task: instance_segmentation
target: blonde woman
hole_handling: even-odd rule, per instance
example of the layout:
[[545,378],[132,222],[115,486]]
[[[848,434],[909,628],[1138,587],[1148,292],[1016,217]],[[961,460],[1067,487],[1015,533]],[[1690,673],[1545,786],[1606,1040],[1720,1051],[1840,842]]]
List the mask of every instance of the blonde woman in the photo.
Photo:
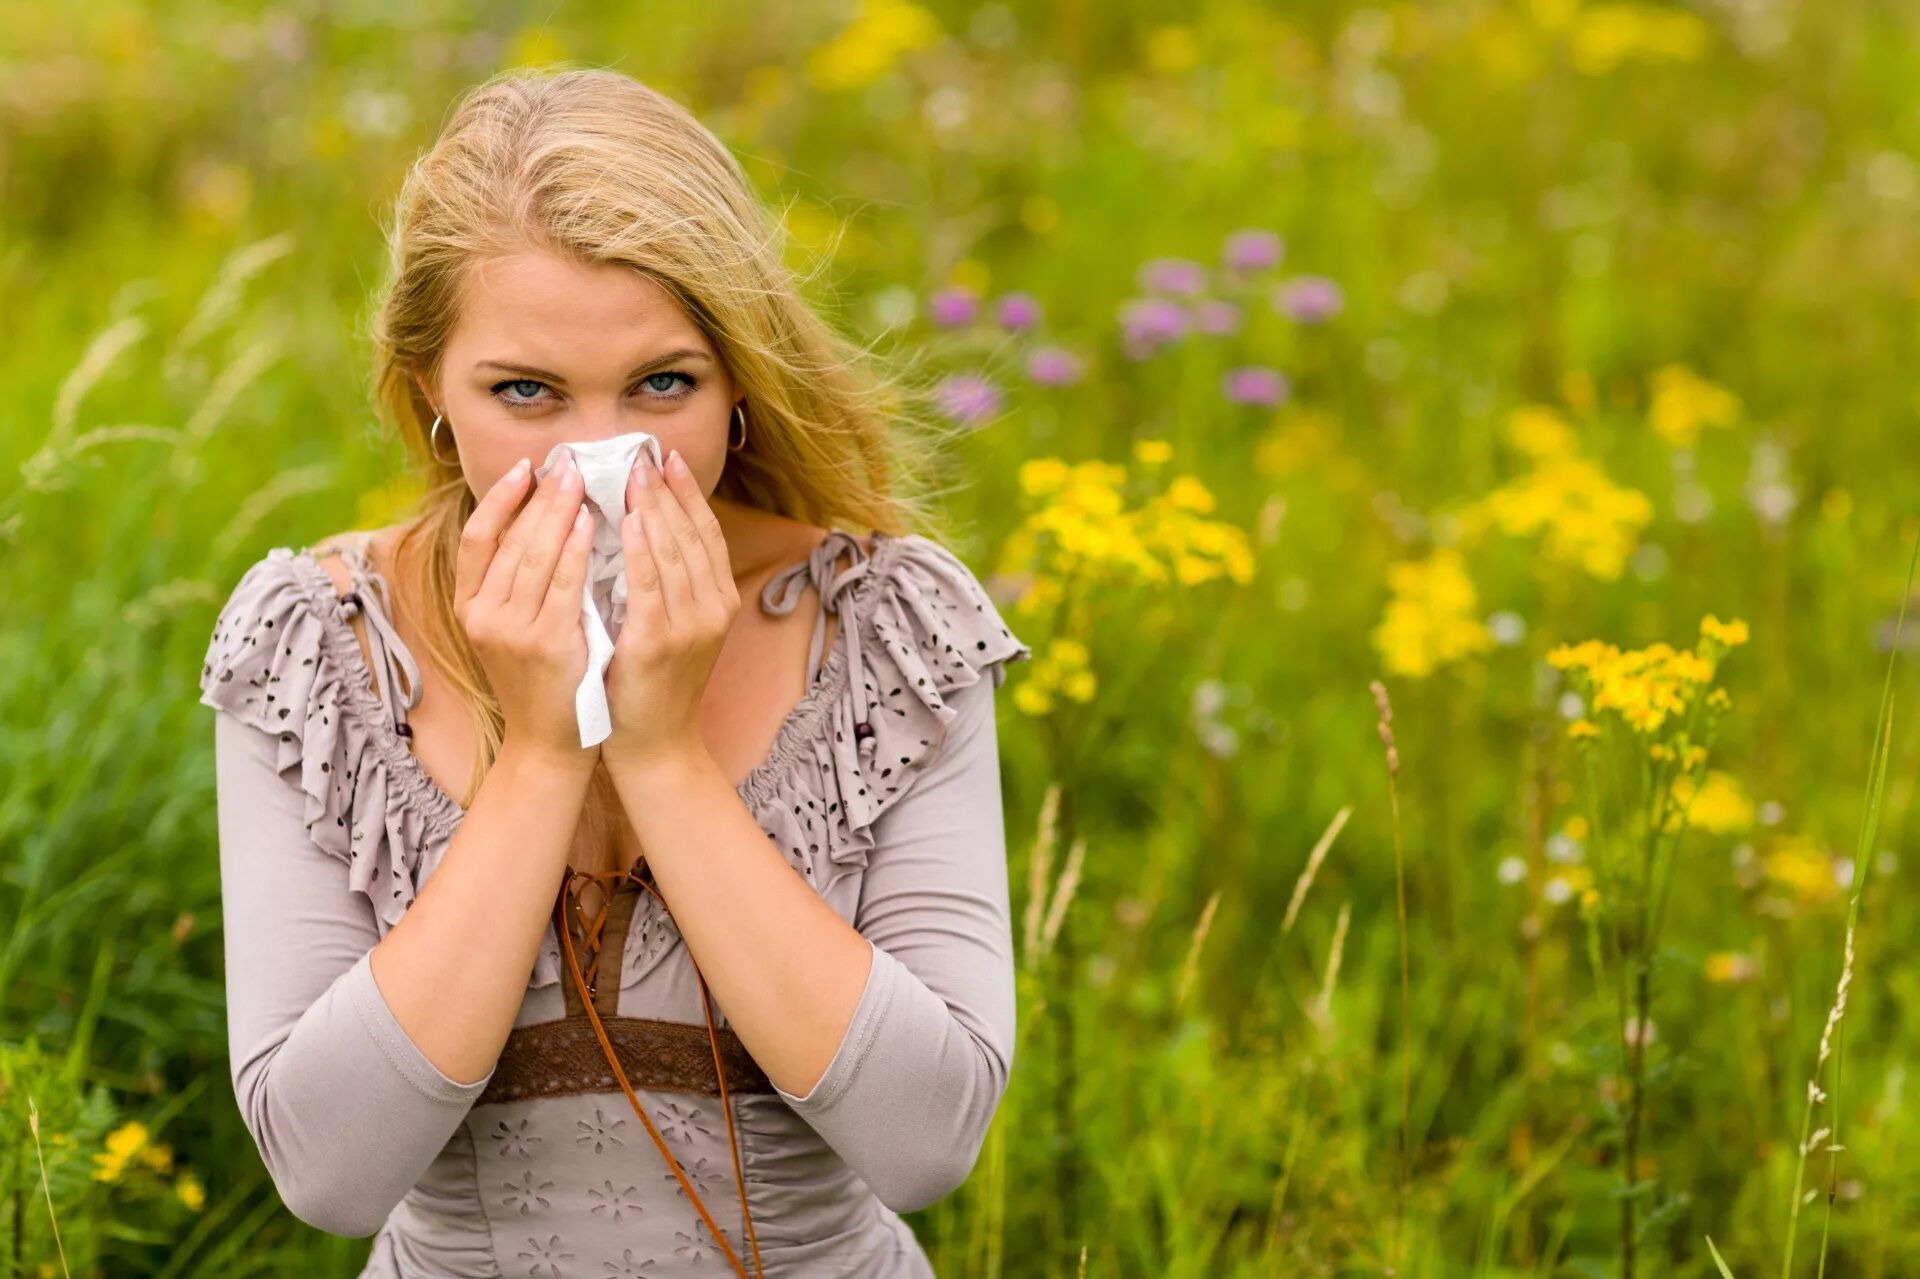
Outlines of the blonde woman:
[[[233,1084],[247,1123],[288,1207],[324,1231],[375,1238],[364,1274],[386,1276],[930,1275],[927,1256],[900,1215],[936,1202],[966,1179],[1008,1080],[1014,1049],[1014,982],[994,699],[1008,662],[1029,657],[972,573],[935,539],[903,530],[911,507],[890,492],[894,390],[798,299],[775,234],[732,156],[678,104],[609,70],[501,75],[472,90],[406,179],[391,232],[392,268],[374,323],[378,400],[434,481],[405,522],[269,552],[242,576],[214,627],[200,686],[215,719]],[[605,679],[612,735],[584,748],[574,698],[589,662],[581,609],[593,527],[576,466],[530,474],[555,447],[639,431],[663,446],[664,474],[641,452],[619,528],[628,607]]]

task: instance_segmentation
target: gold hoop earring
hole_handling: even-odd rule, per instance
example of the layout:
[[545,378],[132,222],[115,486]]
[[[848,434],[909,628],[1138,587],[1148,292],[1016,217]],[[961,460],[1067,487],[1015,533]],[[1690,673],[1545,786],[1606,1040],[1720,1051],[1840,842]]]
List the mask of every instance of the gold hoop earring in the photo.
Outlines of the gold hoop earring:
[[[437,448],[437,433],[443,419],[441,414],[437,414],[429,433],[429,451],[435,461],[448,466],[458,466],[457,442],[456,440],[454,457],[450,459],[441,455]],[[449,431],[451,436],[451,427]]]
[[739,451],[745,447],[747,442],[747,429],[743,405],[737,403],[734,407],[731,420],[738,420],[740,428],[740,441],[738,445],[729,442],[728,447],[729,451]]

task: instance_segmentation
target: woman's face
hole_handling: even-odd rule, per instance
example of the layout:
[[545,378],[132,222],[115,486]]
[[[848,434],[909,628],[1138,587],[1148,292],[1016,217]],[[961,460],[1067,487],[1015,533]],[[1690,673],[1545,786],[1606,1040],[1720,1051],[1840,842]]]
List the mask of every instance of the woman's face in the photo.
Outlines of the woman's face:
[[482,495],[523,456],[538,468],[554,445],[644,431],[659,438],[663,460],[671,448],[683,455],[705,494],[711,496],[723,469],[735,398],[731,379],[702,332],[656,282],[625,267],[585,264],[551,253],[533,250],[481,263],[465,280],[456,327],[449,338],[437,383],[419,382],[429,401],[444,416],[436,449],[445,455],[450,426],[466,483]]

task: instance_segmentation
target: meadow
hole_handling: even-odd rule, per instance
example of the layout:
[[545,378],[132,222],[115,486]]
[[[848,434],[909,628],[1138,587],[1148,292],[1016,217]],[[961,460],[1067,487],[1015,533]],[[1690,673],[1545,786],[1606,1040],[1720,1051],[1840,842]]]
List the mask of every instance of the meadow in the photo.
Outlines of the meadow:
[[264,551],[398,518],[418,478],[371,408],[364,322],[383,268],[386,202],[460,90],[503,67],[611,65],[681,99],[731,146],[785,226],[810,296],[848,332],[921,369],[949,430],[930,529],[977,569],[1036,658],[1010,670],[999,714],[1023,1014],[1011,1087],[968,1185],[911,1219],[942,1276],[1895,1276],[1920,1272],[1920,1107],[1908,1090],[1920,992],[1912,823],[1920,768],[1908,600],[1920,517],[1913,378],[1920,249],[1920,9],[1847,0],[1207,3],[706,5],[0,4],[0,883],[0,1273],[153,1276],[354,1275],[367,1245],[314,1232],[282,1207],[233,1104],[225,1037],[210,719],[195,682],[219,603]]

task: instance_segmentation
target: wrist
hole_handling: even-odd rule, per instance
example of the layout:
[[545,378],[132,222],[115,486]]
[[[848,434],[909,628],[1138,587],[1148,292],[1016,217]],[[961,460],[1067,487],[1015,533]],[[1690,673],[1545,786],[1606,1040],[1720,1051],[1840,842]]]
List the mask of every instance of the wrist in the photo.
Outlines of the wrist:
[[590,779],[599,757],[598,751],[590,749],[573,749],[536,744],[516,739],[510,735],[503,739],[493,770],[504,770],[517,781],[531,785],[584,786]]
[[643,752],[603,751],[603,759],[609,774],[618,789],[637,788],[655,790],[662,788],[682,788],[704,776],[722,777],[721,769],[702,742],[656,747]]

